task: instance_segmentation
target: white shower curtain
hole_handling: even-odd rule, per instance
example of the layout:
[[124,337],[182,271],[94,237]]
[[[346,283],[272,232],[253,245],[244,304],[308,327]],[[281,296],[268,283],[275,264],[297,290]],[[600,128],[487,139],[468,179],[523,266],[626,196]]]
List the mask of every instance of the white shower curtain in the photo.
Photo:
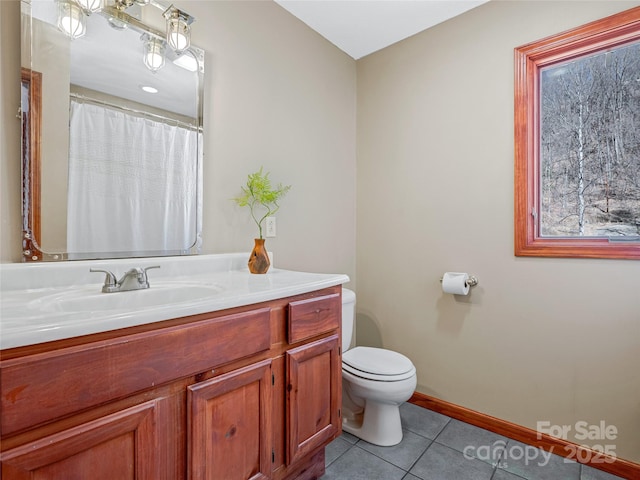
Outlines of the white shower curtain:
[[198,155],[199,134],[195,130],[168,124],[103,106],[72,100],[71,105],[68,195],[67,244],[71,259],[73,253],[142,252],[149,254],[170,251],[175,253],[187,251],[197,240],[198,205],[197,178],[199,162],[194,161]]

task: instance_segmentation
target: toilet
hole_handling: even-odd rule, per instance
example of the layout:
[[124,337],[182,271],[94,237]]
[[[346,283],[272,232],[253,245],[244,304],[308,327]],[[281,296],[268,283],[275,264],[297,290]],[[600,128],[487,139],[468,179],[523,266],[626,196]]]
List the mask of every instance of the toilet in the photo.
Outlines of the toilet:
[[415,367],[407,357],[397,352],[385,349],[359,346],[349,349],[353,333],[355,312],[355,292],[342,288],[342,373],[343,387],[342,424],[343,430],[373,444],[381,446],[390,446],[398,444],[403,438],[399,406],[410,398],[416,388],[417,378]]

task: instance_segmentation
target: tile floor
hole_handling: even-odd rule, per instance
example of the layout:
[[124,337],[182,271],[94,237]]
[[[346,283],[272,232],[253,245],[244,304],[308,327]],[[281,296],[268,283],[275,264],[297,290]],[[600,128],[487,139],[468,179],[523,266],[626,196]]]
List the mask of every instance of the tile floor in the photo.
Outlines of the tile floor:
[[322,480],[533,480],[615,480],[619,477],[576,463],[486,430],[473,426],[409,403],[401,405],[401,415],[404,432],[403,440],[399,445],[391,447],[381,447],[370,444],[345,432],[326,448],[326,473]]

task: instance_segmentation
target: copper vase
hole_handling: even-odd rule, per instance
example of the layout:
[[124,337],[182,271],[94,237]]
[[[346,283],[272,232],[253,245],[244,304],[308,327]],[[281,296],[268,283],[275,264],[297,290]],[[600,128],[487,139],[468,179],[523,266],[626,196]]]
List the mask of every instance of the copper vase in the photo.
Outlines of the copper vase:
[[248,263],[249,271],[255,274],[263,274],[267,272],[270,266],[270,262],[268,254],[264,244],[265,240],[263,239],[254,239],[255,243],[254,247],[251,253]]

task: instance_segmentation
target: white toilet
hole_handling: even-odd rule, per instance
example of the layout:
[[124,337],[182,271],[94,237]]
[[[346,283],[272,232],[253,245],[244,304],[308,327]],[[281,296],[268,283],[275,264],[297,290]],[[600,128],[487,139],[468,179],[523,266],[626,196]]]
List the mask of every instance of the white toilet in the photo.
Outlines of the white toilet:
[[342,353],[343,406],[342,410],[343,430],[375,445],[390,446],[398,444],[403,439],[399,406],[411,397],[417,384],[416,368],[407,357],[399,353],[384,349],[368,347],[357,347],[349,349],[353,332],[355,312],[355,292],[342,288]]

